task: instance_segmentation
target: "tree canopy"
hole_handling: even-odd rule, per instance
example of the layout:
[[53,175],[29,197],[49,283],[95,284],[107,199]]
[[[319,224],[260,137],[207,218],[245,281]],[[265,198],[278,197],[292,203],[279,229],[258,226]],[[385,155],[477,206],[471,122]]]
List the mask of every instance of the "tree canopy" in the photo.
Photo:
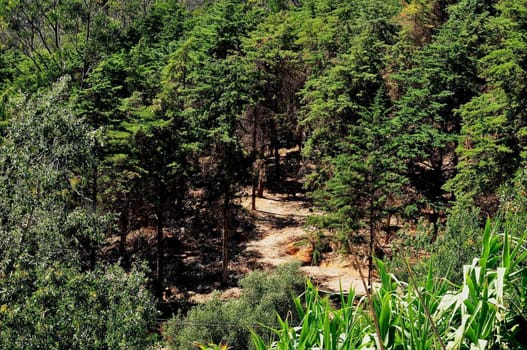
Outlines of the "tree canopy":
[[[0,343],[20,348],[77,348],[89,343],[95,348],[139,348],[146,345],[154,314],[150,293],[162,304],[169,286],[180,283],[185,255],[180,251],[187,242],[222,242],[214,254],[218,282],[225,286],[240,278],[229,273],[229,260],[241,227],[239,200],[252,185],[254,210],[256,194],[262,196],[264,186],[278,190],[301,177],[307,197],[319,210],[310,220],[311,230],[324,233],[348,251],[361,242],[367,244],[371,273],[374,257],[389,244],[395,230],[417,231],[423,225],[431,227],[425,241],[436,250],[438,237],[465,236],[465,229],[456,230],[460,212],[473,212],[475,224],[509,210],[521,213],[527,152],[527,2],[523,0],[239,0],[181,1],[159,0],[108,1],[80,0],[0,0],[0,321],[8,323],[8,330],[0,330]],[[299,166],[292,171],[282,149],[295,149]],[[67,346],[57,344],[60,337],[71,338],[80,332],[84,335]],[[81,320],[81,297],[91,305],[85,321]],[[60,325],[55,337],[40,337],[52,324]],[[103,317],[103,296],[116,302]],[[29,319],[30,313],[51,313],[52,319]],[[117,301],[117,284],[125,285],[126,298]],[[138,238],[140,230],[156,233],[144,242]],[[28,329],[28,336],[17,342],[17,328]],[[139,326],[134,330],[123,325],[125,319]],[[64,321],[74,308],[71,325]]]

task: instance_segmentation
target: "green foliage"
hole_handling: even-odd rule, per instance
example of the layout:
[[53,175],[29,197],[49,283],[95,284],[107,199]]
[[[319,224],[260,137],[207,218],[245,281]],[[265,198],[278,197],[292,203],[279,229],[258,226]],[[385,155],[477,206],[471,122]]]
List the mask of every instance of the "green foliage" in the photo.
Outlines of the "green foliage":
[[480,76],[485,79],[485,92],[473,98],[461,107],[459,112],[463,123],[459,144],[456,151],[459,157],[458,173],[445,187],[454,192],[459,199],[474,198],[479,207],[488,210],[488,196],[497,194],[498,188],[507,182],[521,165],[523,161],[523,132],[524,126],[523,117],[526,103],[524,97],[525,91],[526,71],[523,62],[525,58],[523,52],[527,44],[524,36],[518,28],[525,23],[525,17],[521,15],[527,6],[522,3],[511,4],[505,0],[496,6],[497,14],[486,22],[484,26],[490,34],[485,38],[486,42],[484,53],[477,62]]
[[[128,39],[134,43],[137,42],[139,47],[148,44],[157,47],[173,41],[179,39],[179,35],[184,31],[185,17],[187,15],[179,2],[162,0],[152,2],[147,7],[142,15],[136,16],[127,31],[126,35]],[[131,10],[138,6],[131,2],[128,5]],[[142,54],[150,54],[146,51],[143,51]]]
[[400,98],[396,101],[397,111],[394,121],[399,127],[397,140],[401,159],[405,159],[409,165],[407,177],[416,191],[417,202],[422,209],[437,211],[442,209],[448,196],[442,187],[452,176],[457,161],[453,155],[461,123],[457,110],[461,105],[467,102],[480,91],[480,81],[477,71],[477,61],[481,54],[482,48],[478,41],[485,35],[483,28],[489,16],[487,11],[490,5],[485,2],[462,1],[449,9],[450,18],[438,30],[432,41],[412,54],[412,59],[407,68],[403,68],[392,77],[396,85]]
[[126,65],[125,61],[126,57],[123,53],[117,53],[108,57],[97,65],[85,81],[85,88],[79,91],[76,97],[79,101],[75,101],[76,109],[77,113],[93,126],[97,127],[109,125],[111,122],[115,123],[115,111],[119,103],[119,98],[125,97],[128,93],[124,84],[126,77],[125,69]]
[[[272,348],[277,349],[298,348],[309,348],[318,347],[326,349],[353,348],[359,348],[365,343],[371,344],[371,340],[361,338],[371,325],[366,322],[365,314],[354,306],[354,292],[346,296],[340,294],[341,309],[333,310],[328,298],[321,298],[316,288],[308,282],[307,290],[301,296],[294,299],[296,310],[301,318],[301,325],[291,329],[288,320],[279,320],[281,329],[276,331],[279,340],[272,343]],[[253,341],[258,349],[266,348],[263,339],[253,332]]]
[[329,213],[318,220],[326,227],[345,233],[344,238],[349,239],[353,232],[361,228],[367,228],[377,232],[380,221],[387,216],[389,210],[393,212],[398,208],[388,201],[397,195],[405,180],[400,175],[402,171],[402,165],[397,163],[397,157],[394,147],[390,144],[393,127],[388,118],[388,113],[383,105],[383,94],[380,90],[371,110],[367,110],[360,114],[361,118],[355,123],[348,126],[348,134],[341,146],[344,152],[333,159],[332,164],[333,177],[327,181],[325,187],[314,193],[315,200]]
[[90,175],[95,164],[92,153],[96,135],[80,120],[74,117],[66,102],[67,79],[63,79],[49,91],[38,94],[29,99],[20,101],[14,109],[17,113],[10,124],[0,149],[0,194],[1,236],[0,271],[10,272],[16,264],[24,268],[35,265],[48,264],[53,261],[88,262],[93,265],[94,252],[103,239],[104,217],[99,216],[92,210],[93,206]]
[[458,198],[475,198],[480,195],[494,193],[498,185],[502,183],[515,162],[513,152],[507,139],[507,117],[502,113],[508,103],[503,91],[498,90],[491,93],[481,95],[464,105],[461,111],[461,116],[464,122],[462,127],[463,139],[456,150],[460,157],[458,165],[459,171],[455,178],[450,181],[445,188],[452,189]]
[[457,284],[461,283],[463,277],[462,272],[463,265],[470,263],[470,258],[476,255],[481,244],[481,235],[479,231],[482,224],[481,213],[475,206],[457,204],[449,213],[447,221],[440,231],[435,242],[430,243],[431,227],[423,223],[418,229],[416,233],[409,233],[402,237],[402,243],[398,244],[396,248],[397,252],[389,264],[401,279],[407,281],[409,277],[405,260],[413,258],[417,260],[414,264],[413,269],[418,278],[425,276],[431,260],[434,266],[434,274],[447,278],[452,282]]
[[298,265],[291,264],[279,267],[276,271],[269,273],[259,271],[251,274],[241,280],[242,293],[240,299],[223,301],[217,296],[206,303],[193,308],[185,317],[175,317],[167,323],[163,334],[173,348],[182,349],[193,349],[195,342],[203,344],[225,344],[232,349],[247,349],[250,345],[250,335],[249,328],[259,325],[257,332],[267,340],[270,335],[267,326],[276,326],[276,314],[287,316],[293,308],[291,299],[292,293],[298,293],[304,285],[304,280],[298,272]]
[[[307,80],[302,96],[301,124],[310,132],[303,152],[319,165],[318,171],[311,176],[308,184],[314,189],[313,196],[316,204],[328,214],[311,220],[315,225],[336,231],[339,238],[346,242],[362,229],[368,229],[371,243],[375,241],[375,234],[379,231],[381,219],[399,210],[393,201],[406,181],[401,175],[406,164],[399,162],[399,150],[395,141],[396,125],[391,122],[392,112],[382,71],[389,47],[395,39],[397,30],[390,19],[399,9],[395,2],[355,3],[346,11],[342,6],[313,2],[314,13],[328,11],[332,16],[347,21],[336,27],[351,36],[350,44],[340,43],[339,54],[318,74],[312,74]],[[298,42],[308,45],[306,49],[316,51],[321,49],[323,58],[331,44],[324,42],[315,43],[303,36]],[[322,39],[327,34],[322,27]],[[301,31],[300,35],[314,35]],[[324,23],[324,18],[317,18]]]
[[93,150],[98,141],[97,136],[81,119],[76,118],[67,102],[68,79],[64,78],[47,91],[36,94],[30,98],[12,101],[14,114],[0,148],[0,165],[2,181],[0,187],[1,214],[0,292],[0,347],[12,349],[60,349],[81,348],[104,349],[142,349],[153,340],[147,336],[156,313],[149,292],[145,289],[146,281],[144,274],[134,270],[128,273],[117,267],[95,267],[96,253],[104,237],[104,231],[108,226],[105,217],[96,213],[92,175],[97,163],[93,156]]
[[330,306],[327,299],[320,298],[317,290],[310,284],[302,297],[294,299],[301,321],[298,327],[280,319],[280,327],[274,330],[277,339],[269,343],[253,332],[253,342],[257,349],[301,349],[314,347],[328,349],[481,349],[507,348],[522,349],[525,345],[517,342],[517,335],[525,330],[524,315],[513,306],[517,297],[518,286],[525,287],[525,281],[527,250],[525,233],[513,240],[509,231],[512,227],[505,223],[504,234],[498,234],[496,230],[502,225],[492,225],[489,220],[482,234],[481,253],[470,265],[463,265],[463,281],[461,286],[450,285],[436,273],[434,263],[429,265],[426,277],[421,281],[417,281],[408,262],[407,267],[410,278],[408,283],[401,282],[388,272],[382,262],[377,263],[381,285],[357,304],[353,302],[353,291],[347,298],[342,297],[342,306],[336,310]]
[[[333,229],[344,242],[369,227],[373,243],[375,234],[392,225],[390,218],[415,222],[431,221],[433,245],[424,236],[407,247],[432,253],[437,272],[460,284],[463,279],[460,268],[482,238],[477,229],[480,212],[491,216],[501,211],[519,227],[525,224],[524,171],[527,154],[527,66],[527,4],[522,0],[413,0],[409,1],[327,0],[250,0],[186,1],[187,12],[181,2],[164,0],[98,1],[93,0],[43,1],[0,0],[0,273],[46,271],[54,260],[72,269],[94,269],[104,233],[109,232],[106,213],[118,214],[123,254],[128,230],[155,222],[158,227],[158,266],[163,256],[163,226],[186,227],[191,212],[199,210],[198,195],[206,198],[210,210],[223,209],[225,240],[228,236],[232,202],[242,184],[248,183],[250,163],[257,159],[267,165],[272,150],[277,175],[267,179],[281,181],[279,148],[303,145],[303,164],[315,170],[306,183],[316,204],[328,213],[312,220],[321,228]],[[402,316],[389,316],[399,305],[391,289],[373,303],[381,324],[367,338],[352,346],[382,341],[393,347],[411,334],[411,339],[426,338],[428,343],[400,347],[439,347],[419,300],[419,288],[410,286]],[[468,315],[467,324],[474,344],[489,333],[472,326],[499,317],[490,311],[488,317]],[[247,309],[248,302],[229,303],[228,320]],[[259,307],[266,310],[280,301],[267,290]],[[525,293],[518,290],[514,308],[524,310]],[[50,87],[54,81],[67,73],[72,79]],[[439,227],[446,212],[449,216],[444,229]],[[425,306],[439,312],[430,299]],[[398,329],[410,329],[408,334],[398,334]],[[476,294],[486,298],[485,291],[478,289]],[[408,283],[413,273],[405,270]]]
[[[359,119],[359,114],[365,109],[369,109],[374,103],[376,92],[383,89],[382,75],[381,71],[385,58],[386,50],[394,39],[396,28],[390,24],[390,17],[394,15],[396,8],[391,2],[384,2],[373,5],[369,2],[362,4],[356,4],[357,8],[352,8],[352,16],[347,18],[350,29],[354,29],[358,32],[352,39],[350,47],[344,46],[334,60],[334,64],[330,65],[319,75],[313,75],[307,80],[302,95],[304,105],[302,112],[302,122],[310,131],[310,136],[307,141],[305,153],[315,159],[333,155],[339,153],[338,144],[339,139],[345,136],[346,129]],[[377,7],[374,12],[373,6]]]
[[144,349],[156,339],[148,334],[152,328],[156,312],[152,298],[145,285],[146,281],[144,274],[135,269],[128,273],[116,266],[101,267],[89,272],[84,272],[56,263],[48,267],[29,270],[19,267],[0,279],[0,322],[3,326],[0,330],[0,347],[7,349]]

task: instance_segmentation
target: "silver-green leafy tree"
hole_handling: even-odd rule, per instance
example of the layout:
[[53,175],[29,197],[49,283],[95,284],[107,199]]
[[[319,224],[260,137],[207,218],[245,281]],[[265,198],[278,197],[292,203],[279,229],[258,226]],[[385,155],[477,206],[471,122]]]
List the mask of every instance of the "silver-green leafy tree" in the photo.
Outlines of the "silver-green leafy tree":
[[111,349],[143,349],[153,340],[147,336],[155,318],[155,308],[150,294],[146,288],[146,278],[137,268],[127,272],[116,266],[107,266],[98,259],[99,248],[104,238],[105,220],[96,211],[93,201],[91,178],[94,165],[92,150],[96,137],[83,121],[75,117],[67,104],[68,79],[62,79],[49,90],[13,103],[15,112],[0,146],[0,296],[0,347],[7,349],[69,349],[74,348]]

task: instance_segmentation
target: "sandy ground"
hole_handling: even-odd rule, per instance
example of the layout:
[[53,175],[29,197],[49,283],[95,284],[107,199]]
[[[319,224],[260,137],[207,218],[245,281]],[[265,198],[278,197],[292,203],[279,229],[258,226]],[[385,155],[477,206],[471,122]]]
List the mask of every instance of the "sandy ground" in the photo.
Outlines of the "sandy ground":
[[[309,204],[301,195],[295,198],[282,194],[276,194],[265,192],[264,198],[257,198],[256,211],[252,212],[255,217],[256,229],[258,233],[255,238],[250,240],[247,245],[247,252],[254,256],[255,263],[263,268],[272,268],[293,260],[307,262],[306,255],[310,255],[308,240],[309,234],[305,228],[306,217],[313,214]],[[320,266],[301,266],[302,272],[318,285],[319,289],[332,293],[337,293],[342,289],[346,293],[353,287],[358,295],[365,295],[365,289],[359,272],[351,261],[333,253],[330,257],[324,256]],[[250,210],[251,198],[249,197],[243,201],[243,206]],[[367,268],[362,267],[362,276],[367,277]]]

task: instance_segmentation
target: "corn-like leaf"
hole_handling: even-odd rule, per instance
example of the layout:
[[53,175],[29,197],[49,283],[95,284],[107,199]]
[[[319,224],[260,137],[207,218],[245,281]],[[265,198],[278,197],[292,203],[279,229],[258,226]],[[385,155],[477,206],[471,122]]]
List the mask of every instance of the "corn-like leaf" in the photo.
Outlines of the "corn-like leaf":
[[257,333],[252,330],[250,330],[251,335],[251,339],[253,343],[255,350],[265,350],[271,347],[270,345],[266,344],[263,340]]
[[510,240],[508,232],[506,228],[503,241],[502,258],[502,267],[506,268],[510,268],[511,263]]
[[383,299],[381,306],[381,310],[378,321],[379,323],[379,328],[381,335],[381,340],[384,344],[388,344],[389,331],[391,323],[391,294],[386,294]]
[[523,244],[527,241],[527,230],[526,230],[521,237],[518,242],[513,249],[511,253],[511,262],[509,267],[509,271],[514,270],[518,263],[519,263],[523,261],[527,258],[527,250],[525,250],[522,255],[519,251],[523,248]]
[[485,269],[487,264],[487,261],[489,257],[490,253],[490,245],[491,231],[490,218],[488,218],[486,224],[483,235],[482,244],[482,250],[481,255],[479,259],[479,266]]
[[[363,305],[363,300],[355,304],[353,291],[346,297],[340,293],[341,309],[332,309],[327,298],[321,298],[310,282],[302,298],[297,298],[294,302],[302,318],[301,326],[294,328],[284,321],[278,321],[282,330],[276,333],[281,339],[270,346],[274,350],[312,350],[323,349],[331,350],[366,349],[429,350],[435,349],[462,350],[470,349],[479,350],[494,348],[506,339],[502,333],[510,317],[505,305],[510,290],[519,291],[521,287],[511,288],[512,283],[519,282],[519,287],[527,284],[514,277],[524,273],[524,262],[527,257],[525,246],[526,232],[518,243],[514,242],[509,231],[499,236],[488,222],[484,232],[484,243],[480,257],[473,260],[471,265],[463,266],[463,283],[461,287],[453,287],[443,282],[438,283],[434,278],[433,264],[430,264],[425,279],[418,283],[409,265],[410,281],[408,285],[400,282],[388,272],[383,262],[377,262],[382,286],[370,296],[371,305]],[[254,337],[255,348],[261,350],[266,344],[260,339]],[[511,333],[518,332],[517,326]]]

